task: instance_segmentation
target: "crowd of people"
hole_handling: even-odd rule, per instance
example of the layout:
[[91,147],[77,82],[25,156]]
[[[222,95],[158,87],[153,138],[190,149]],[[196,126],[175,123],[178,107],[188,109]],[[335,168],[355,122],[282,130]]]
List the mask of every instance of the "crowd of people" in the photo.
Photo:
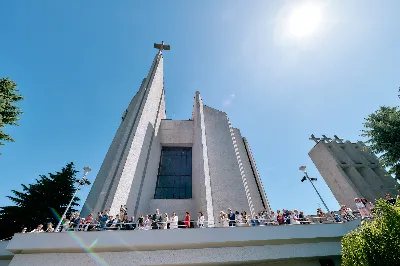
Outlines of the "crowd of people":
[[[136,220],[133,216],[128,217],[127,213],[127,209],[125,205],[121,206],[120,213],[114,216],[109,214],[108,210],[98,213],[95,219],[93,214],[89,214],[86,218],[81,217],[79,212],[73,214],[68,218],[63,216],[61,227],[58,231],[91,231],[114,230],[133,230],[137,229],[142,230],[167,229],[190,228],[223,227],[258,226],[272,225],[303,224],[328,223],[341,223],[350,221],[359,218],[359,214],[362,219],[373,219],[373,214],[374,204],[368,200],[356,198],[355,200],[357,211],[354,211],[343,204],[338,212],[324,213],[321,208],[318,208],[316,215],[310,215],[306,216],[302,211],[294,210],[280,210],[268,212],[265,210],[260,212],[253,216],[246,213],[246,211],[233,211],[228,207],[227,212],[221,211],[219,218],[216,222],[209,225],[209,221],[206,221],[203,212],[199,212],[196,220],[191,219],[190,213],[186,211],[184,219],[180,219],[174,211],[170,216],[167,213],[161,214],[158,208],[154,214],[142,215],[140,212]],[[42,223],[35,229],[31,231],[32,233],[49,232],[54,232],[55,230],[52,223],[48,223],[44,231]],[[386,193],[386,201],[391,204],[395,204],[397,200]],[[28,228],[23,228],[22,233],[26,233]]]

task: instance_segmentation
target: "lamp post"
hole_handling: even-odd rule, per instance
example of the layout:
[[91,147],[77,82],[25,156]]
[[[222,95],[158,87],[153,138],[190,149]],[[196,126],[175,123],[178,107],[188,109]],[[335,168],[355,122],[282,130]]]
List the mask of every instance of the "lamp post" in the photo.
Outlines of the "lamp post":
[[86,167],[83,168],[84,172],[83,176],[82,176],[81,180],[77,180],[75,181],[79,184],[74,193],[71,199],[64,212],[59,221],[55,230],[55,232],[59,232],[60,227],[64,216],[66,216],[66,214],[70,207],[77,193],[80,189],[81,186],[85,185],[89,185],[91,184],[89,180],[86,177],[89,171],[90,172],[92,170],[91,168],[86,166]]
[[317,178],[310,178],[306,170],[306,166],[300,166],[299,169],[301,171],[306,175],[301,179],[301,182],[304,182],[305,180],[309,180],[314,189],[318,195],[323,204],[328,212],[333,221],[335,221],[335,220],[329,209],[322,198],[320,194],[316,188],[313,183],[313,181],[317,181]]

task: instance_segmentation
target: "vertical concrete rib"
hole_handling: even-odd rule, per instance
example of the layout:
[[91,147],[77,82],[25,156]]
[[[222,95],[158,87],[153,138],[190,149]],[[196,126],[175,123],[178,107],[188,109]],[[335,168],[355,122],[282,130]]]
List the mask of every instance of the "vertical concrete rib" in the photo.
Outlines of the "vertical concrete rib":
[[242,179],[247,199],[249,206],[250,212],[252,217],[254,217],[256,213],[255,214],[254,206],[252,200],[247,182],[247,181],[241,157],[239,151],[235,135],[234,136],[233,128],[231,124],[228,115],[227,117],[228,123],[234,149],[239,167],[239,169]]
[[148,150],[147,151],[146,159],[145,164],[144,170],[141,178],[138,196],[137,195],[137,199],[134,211],[134,216],[137,217],[137,213],[139,206],[142,192],[144,181],[147,171],[148,164],[152,146],[154,138],[156,132],[156,125],[161,121],[157,121],[160,119],[159,114],[161,105],[163,98],[164,93],[164,89],[163,88],[162,93],[158,106],[157,113],[154,124],[155,126],[154,126]]
[[267,211],[269,214],[271,211],[271,207],[268,200],[264,187],[257,168],[255,162],[250,146],[246,138],[245,137],[241,138],[243,139],[244,144],[250,163],[253,173],[254,177],[256,180],[257,187],[260,194],[261,199],[263,203],[264,207]]
[[196,92],[196,101],[198,102],[199,108],[200,117],[201,131],[202,154],[203,156],[204,178],[206,198],[206,206],[207,211],[208,223],[209,227],[214,227],[214,215],[212,195],[211,188],[211,182],[209,170],[208,153],[206,134],[204,115],[203,101],[202,100],[199,92]]
[[[131,147],[130,142],[132,142],[136,134],[136,130],[141,116],[143,111],[143,108],[147,100],[147,98],[150,92],[150,88],[152,83],[159,64],[160,60],[162,56],[160,54],[156,54],[154,61],[145,82],[144,91],[143,95],[140,101],[139,106],[135,114],[133,122],[129,132],[129,136],[123,145],[123,152],[121,157],[119,157],[118,166],[115,172],[111,181],[111,188],[107,192],[105,199],[107,199],[103,203],[103,209],[107,207],[112,207],[114,200],[113,201],[114,195],[110,195],[111,191],[115,194],[119,184],[119,182],[114,182],[116,176],[122,176],[128,155]],[[116,207],[113,208],[116,209]]]

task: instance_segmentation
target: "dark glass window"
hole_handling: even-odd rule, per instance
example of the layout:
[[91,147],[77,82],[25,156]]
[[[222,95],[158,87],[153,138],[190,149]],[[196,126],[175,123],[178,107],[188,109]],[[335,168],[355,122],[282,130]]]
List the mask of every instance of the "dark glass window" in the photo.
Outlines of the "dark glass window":
[[156,187],[154,198],[157,199],[187,199],[192,198],[192,149],[187,147],[162,147]]

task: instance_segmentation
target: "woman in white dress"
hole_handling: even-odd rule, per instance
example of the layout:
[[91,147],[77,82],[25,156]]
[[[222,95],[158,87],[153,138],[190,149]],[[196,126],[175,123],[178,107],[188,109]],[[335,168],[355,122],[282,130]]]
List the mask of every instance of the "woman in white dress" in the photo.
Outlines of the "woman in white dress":
[[199,212],[198,220],[197,222],[198,228],[204,228],[204,220],[205,220],[204,216],[202,212]]
[[229,227],[229,219],[227,214],[222,211],[220,211],[220,215],[219,220],[220,218],[220,223],[222,226],[223,227]]
[[167,213],[164,213],[164,216],[162,220],[161,228],[163,229],[167,229],[167,226],[170,221],[170,220]]
[[151,215],[147,215],[145,220],[144,223],[144,228],[142,229],[147,230],[151,229]]
[[171,217],[170,220],[170,229],[177,229],[178,227],[178,217],[175,212],[173,212]]
[[289,214],[290,224],[300,224],[300,222],[298,220],[298,216],[296,214],[291,211],[289,211]]
[[222,224],[223,222],[223,227],[229,227],[229,219],[227,214],[225,212],[223,215],[223,220]]

